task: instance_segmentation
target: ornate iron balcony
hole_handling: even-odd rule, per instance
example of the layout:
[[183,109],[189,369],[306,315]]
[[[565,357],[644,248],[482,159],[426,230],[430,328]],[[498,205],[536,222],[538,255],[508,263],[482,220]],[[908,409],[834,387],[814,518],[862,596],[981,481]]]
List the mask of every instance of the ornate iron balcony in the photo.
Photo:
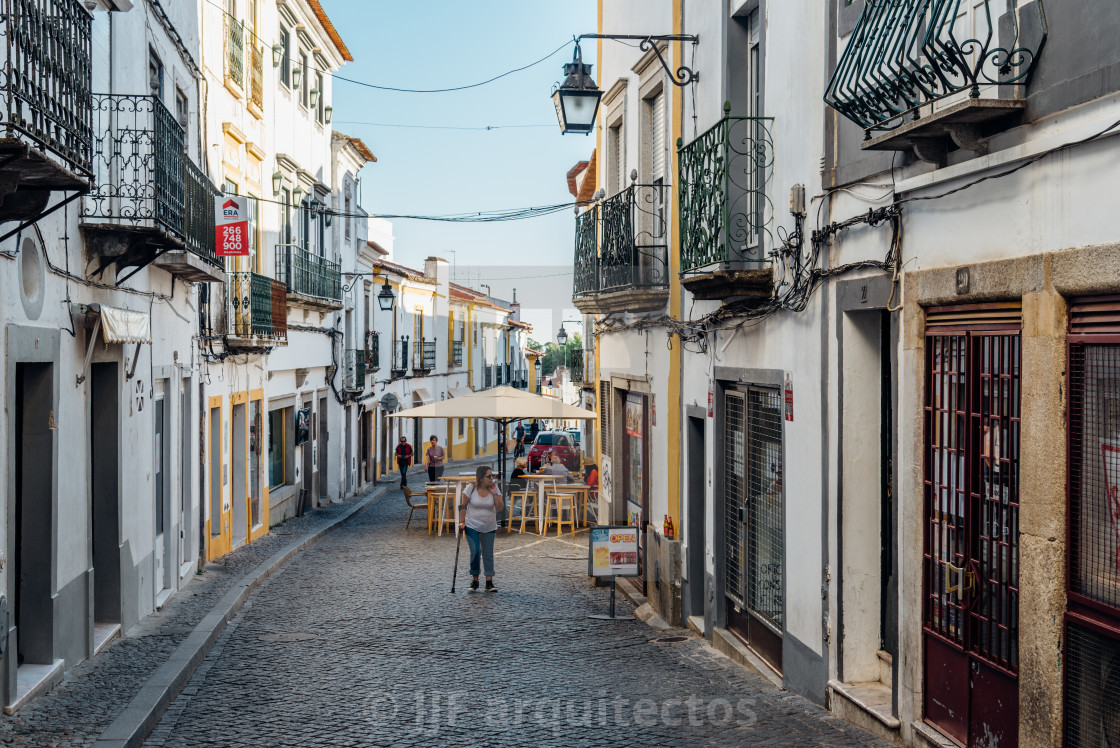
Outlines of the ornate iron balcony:
[[667,249],[668,233],[667,212],[668,186],[659,184],[649,185],[634,184],[620,193],[603,201],[600,205],[600,212],[602,232],[599,250],[599,288],[600,292],[646,288],[668,288]]
[[452,342],[450,367],[461,367],[463,364],[463,341],[456,340]]
[[244,88],[244,25],[234,19],[226,16],[226,71],[227,79],[240,88]]
[[264,86],[263,81],[264,68],[263,59],[263,48],[259,47],[255,42],[250,41],[251,56],[250,79],[250,102],[255,105],[258,109],[263,109],[263,90]]
[[414,351],[413,370],[420,372],[429,372],[435,369],[436,361],[436,340],[421,339],[414,347]]
[[91,15],[80,0],[1,0],[0,5],[0,34],[5,39],[4,74],[0,85],[4,98],[2,121],[5,138],[26,137],[36,147],[50,152],[61,159],[70,171],[87,178],[92,176],[91,69]]
[[681,267],[682,274],[708,272],[715,269],[768,262],[763,242],[772,213],[765,190],[773,164],[773,145],[770,129],[772,118],[747,118],[726,116],[731,106],[725,103],[725,118],[685,147],[678,141],[679,163],[679,212]]
[[868,0],[828,86],[824,101],[867,131],[868,138],[874,130],[891,130],[903,124],[908,113],[917,119],[920,107],[967,89],[969,98],[979,98],[982,87],[1027,84],[1048,32],[1041,0],[1018,8],[1004,0]]
[[290,293],[325,301],[333,306],[341,305],[342,293],[340,265],[297,245],[284,244],[276,246],[274,255],[276,276],[277,280],[285,283]]
[[88,222],[113,224],[138,228],[155,228],[171,238],[183,241],[185,228],[184,179],[184,134],[181,126],[159,100],[149,95],[93,94],[95,188],[83,198],[82,216]]
[[598,247],[597,235],[600,205],[596,204],[589,207],[584,213],[577,215],[576,220],[575,249],[573,287],[573,297],[599,292]]
[[214,198],[220,195],[219,191],[197,165],[189,158],[184,158],[184,187],[185,209],[183,242],[188,250],[216,267],[222,267],[222,260],[216,256]]
[[407,337],[402,336],[400,340],[394,341],[393,348],[392,369],[393,373],[401,374],[407,371],[409,358],[409,341]]
[[493,380],[494,378],[494,374],[493,367],[489,366],[483,366],[484,382],[484,390],[494,386]]
[[349,349],[345,351],[343,386],[344,390],[351,392],[360,392],[365,389],[368,364],[367,351],[363,349]]
[[228,320],[227,335],[241,339],[259,341],[263,344],[272,345],[282,341],[287,342],[287,303],[285,286],[277,281],[252,272],[230,272],[227,281]]

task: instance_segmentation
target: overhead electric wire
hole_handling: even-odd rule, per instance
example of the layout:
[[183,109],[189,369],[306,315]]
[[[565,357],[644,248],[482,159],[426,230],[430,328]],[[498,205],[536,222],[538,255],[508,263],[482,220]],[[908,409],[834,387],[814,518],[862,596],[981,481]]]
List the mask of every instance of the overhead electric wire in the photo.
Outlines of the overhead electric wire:
[[[402,93],[416,93],[421,94],[454,92],[472,89],[483,86],[518,72],[523,71],[544,62],[575,42],[568,40],[548,54],[532,62],[499,74],[485,80],[475,83],[449,87],[429,89],[415,89],[380,85],[341,76],[329,70],[325,70],[309,65],[305,66],[308,70],[327,74],[338,80],[368,88],[379,90]],[[224,6],[215,0],[206,0],[207,3],[215,7],[225,16],[242,25],[246,34],[271,49],[275,43],[270,43],[245,26],[237,17],[227,11]]]
[[502,129],[556,128],[555,124],[522,124],[502,125],[468,126],[431,125],[409,124],[381,123],[358,121],[338,120],[338,124],[348,124],[375,127],[411,129],[449,130],[462,131],[488,131]]

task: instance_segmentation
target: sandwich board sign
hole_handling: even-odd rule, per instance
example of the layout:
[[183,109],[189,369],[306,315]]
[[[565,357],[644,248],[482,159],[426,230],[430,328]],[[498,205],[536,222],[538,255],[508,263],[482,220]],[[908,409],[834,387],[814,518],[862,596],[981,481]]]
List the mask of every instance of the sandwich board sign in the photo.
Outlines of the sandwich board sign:
[[588,617],[603,620],[634,620],[632,615],[616,615],[615,605],[616,591],[616,576],[639,576],[639,528],[635,526],[603,526],[592,528],[589,537],[588,575],[594,577],[610,577],[611,582],[609,610],[608,614],[593,614]]
[[215,199],[216,235],[216,255],[221,256],[249,256],[248,210],[245,197],[233,195],[223,195]]

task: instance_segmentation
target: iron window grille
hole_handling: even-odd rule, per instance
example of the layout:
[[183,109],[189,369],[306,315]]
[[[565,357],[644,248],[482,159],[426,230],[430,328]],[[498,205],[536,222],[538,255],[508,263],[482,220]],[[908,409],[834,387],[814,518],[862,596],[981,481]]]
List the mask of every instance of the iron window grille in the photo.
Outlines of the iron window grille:
[[393,346],[392,371],[396,374],[401,374],[407,371],[409,358],[409,341],[407,337],[402,336],[400,340],[394,341]]
[[227,79],[239,88],[244,88],[244,79],[245,69],[244,60],[245,36],[243,23],[226,15],[226,67]]
[[451,367],[461,367],[463,364],[463,340],[457,340],[452,342],[451,359]]
[[368,369],[375,372],[379,370],[380,366],[380,335],[371,332],[367,334],[367,347],[365,351],[366,363]]
[[765,247],[773,211],[765,191],[773,166],[772,118],[729,117],[730,105],[724,104],[725,117],[685,147],[678,142],[679,167],[678,180],[681,274],[706,272],[770,262]]
[[972,0],[967,4],[950,0],[883,0],[867,3],[827,87],[825,102],[868,132],[894,129],[905,123],[907,115],[918,120],[921,107],[965,91],[970,99],[980,98],[983,87],[1028,84],[1048,33],[1042,0],[1022,5],[1004,0]]
[[413,365],[414,371],[429,372],[435,369],[436,359],[436,340],[420,339],[414,347],[413,356],[414,356]]
[[345,353],[344,390],[354,392],[364,390],[368,371],[368,355],[365,349],[348,349]]
[[264,66],[264,49],[251,40],[250,42],[251,57],[250,76],[250,102],[259,109],[263,109],[263,88]]

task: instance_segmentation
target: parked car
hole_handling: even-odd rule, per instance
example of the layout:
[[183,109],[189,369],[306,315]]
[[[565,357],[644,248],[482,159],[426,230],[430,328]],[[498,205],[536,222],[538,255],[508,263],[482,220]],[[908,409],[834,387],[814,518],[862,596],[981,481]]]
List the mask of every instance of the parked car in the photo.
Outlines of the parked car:
[[577,428],[569,428],[565,430],[572,438],[577,448],[581,443],[581,431]]
[[555,453],[569,470],[577,470],[580,463],[580,455],[578,447],[569,432],[556,430],[540,432],[528,452],[527,458],[530,471],[538,470],[542,465],[546,463],[549,455]]

